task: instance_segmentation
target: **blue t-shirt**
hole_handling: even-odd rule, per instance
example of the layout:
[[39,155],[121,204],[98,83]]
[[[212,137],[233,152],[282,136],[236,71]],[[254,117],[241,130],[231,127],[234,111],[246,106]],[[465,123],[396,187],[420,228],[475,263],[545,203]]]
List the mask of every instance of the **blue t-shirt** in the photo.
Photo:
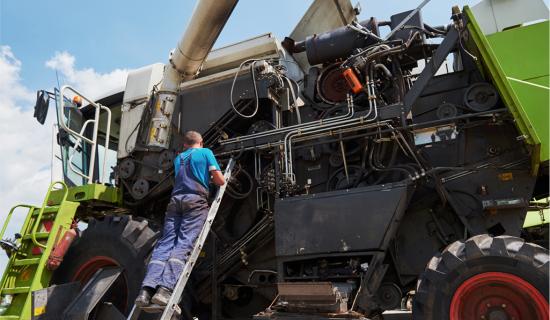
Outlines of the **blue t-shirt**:
[[[186,150],[183,154],[183,160],[187,163],[192,150],[195,150],[192,155],[189,164],[194,175],[200,183],[208,189],[209,189],[210,171],[216,170],[220,170],[217,162],[211,150],[206,148],[193,148]],[[177,175],[181,167],[181,154],[176,157],[174,161],[175,169],[175,173],[177,177]]]

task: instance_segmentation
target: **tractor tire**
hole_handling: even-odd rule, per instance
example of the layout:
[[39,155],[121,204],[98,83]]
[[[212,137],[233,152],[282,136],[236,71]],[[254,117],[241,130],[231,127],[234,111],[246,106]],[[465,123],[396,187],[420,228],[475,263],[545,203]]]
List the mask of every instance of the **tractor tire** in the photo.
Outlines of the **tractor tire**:
[[417,284],[415,297],[413,301],[413,318],[420,320],[505,319],[548,319],[549,281],[549,252],[540,246],[530,243],[526,243],[520,238],[509,236],[494,237],[484,234],[470,238],[465,241],[461,240],[451,244],[441,253],[437,253],[428,264],[424,273],[420,274]]
[[[99,268],[122,266],[124,270],[103,298],[101,302],[112,302],[114,306],[126,316],[130,313],[135,299],[139,293],[149,260],[155,245],[162,235],[162,227],[156,222],[139,217],[126,216],[118,217],[111,215],[105,217],[103,221],[92,219],[88,221],[88,226],[71,245],[66,253],[60,266],[53,274],[49,285],[69,283],[80,280],[82,289]],[[139,319],[147,317],[143,315]]]

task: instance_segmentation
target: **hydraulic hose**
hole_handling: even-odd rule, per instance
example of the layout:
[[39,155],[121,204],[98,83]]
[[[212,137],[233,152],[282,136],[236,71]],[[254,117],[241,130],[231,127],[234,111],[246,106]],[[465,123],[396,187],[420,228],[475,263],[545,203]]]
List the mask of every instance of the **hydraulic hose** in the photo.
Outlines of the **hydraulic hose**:
[[236,199],[244,199],[249,196],[254,189],[254,182],[252,178],[249,173],[245,170],[240,170],[239,173],[244,173],[248,178],[250,182],[250,189],[245,193],[240,193],[232,188],[229,184],[228,184],[226,188],[226,192],[233,198]]

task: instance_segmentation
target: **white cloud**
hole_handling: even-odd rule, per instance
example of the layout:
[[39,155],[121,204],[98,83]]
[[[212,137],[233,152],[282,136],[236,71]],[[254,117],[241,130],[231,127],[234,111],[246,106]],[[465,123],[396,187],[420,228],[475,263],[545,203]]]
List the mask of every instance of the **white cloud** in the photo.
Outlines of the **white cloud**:
[[[2,151],[0,155],[0,222],[4,222],[11,207],[18,204],[26,204],[37,205],[41,204],[50,180],[50,171],[39,171],[50,164],[51,150],[51,131],[54,119],[50,116],[46,125],[42,126],[33,118],[34,111],[32,107],[36,99],[36,94],[30,91],[22,84],[22,80],[19,75],[22,63],[14,57],[9,46],[0,46],[0,114],[0,140]],[[27,209],[18,209],[14,213],[4,236],[13,237],[15,232],[20,232],[21,226],[26,214]],[[4,253],[0,251],[0,270],[4,269],[7,259]]]
[[67,83],[83,94],[92,99],[96,98],[103,93],[118,87],[125,85],[128,72],[128,69],[117,69],[109,73],[105,73],[103,74],[95,72],[93,68],[79,70],[75,69],[75,57],[66,52],[61,53],[56,52],[53,58],[46,62],[46,66],[50,68],[59,70],[66,78]]
[[[18,204],[26,204],[41,206],[50,183],[51,171],[52,127],[56,120],[55,102],[51,99],[49,113],[45,125],[40,125],[33,116],[36,93],[31,91],[23,84],[24,80],[20,76],[22,63],[14,57],[9,46],[0,46],[0,145],[1,149],[0,156],[0,223],[4,223],[11,208]],[[46,62],[46,66],[57,69],[66,76],[67,84],[71,85],[84,94],[92,98],[96,97],[102,93],[125,84],[128,70],[117,69],[109,73],[100,74],[91,69],[85,69],[79,70],[74,67],[75,58],[67,53],[57,53],[50,61]],[[14,214],[4,235],[12,238],[15,232],[19,232],[27,212],[25,209],[17,209]],[[7,260],[6,255],[0,251],[0,273],[4,270]],[[60,162],[56,160],[56,179],[60,180],[62,176]],[[59,148],[56,144],[56,151],[59,155]]]

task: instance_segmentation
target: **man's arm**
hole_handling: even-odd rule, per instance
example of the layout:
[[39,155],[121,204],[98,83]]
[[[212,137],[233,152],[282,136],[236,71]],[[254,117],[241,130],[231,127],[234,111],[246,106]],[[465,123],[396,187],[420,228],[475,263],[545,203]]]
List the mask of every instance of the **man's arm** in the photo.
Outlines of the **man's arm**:
[[209,170],[212,175],[215,185],[219,187],[225,184],[225,180],[217,162],[211,150],[207,150],[209,151],[206,154],[206,158]]
[[225,184],[225,180],[223,174],[220,170],[212,170],[211,173],[212,174],[215,185],[219,187]]

